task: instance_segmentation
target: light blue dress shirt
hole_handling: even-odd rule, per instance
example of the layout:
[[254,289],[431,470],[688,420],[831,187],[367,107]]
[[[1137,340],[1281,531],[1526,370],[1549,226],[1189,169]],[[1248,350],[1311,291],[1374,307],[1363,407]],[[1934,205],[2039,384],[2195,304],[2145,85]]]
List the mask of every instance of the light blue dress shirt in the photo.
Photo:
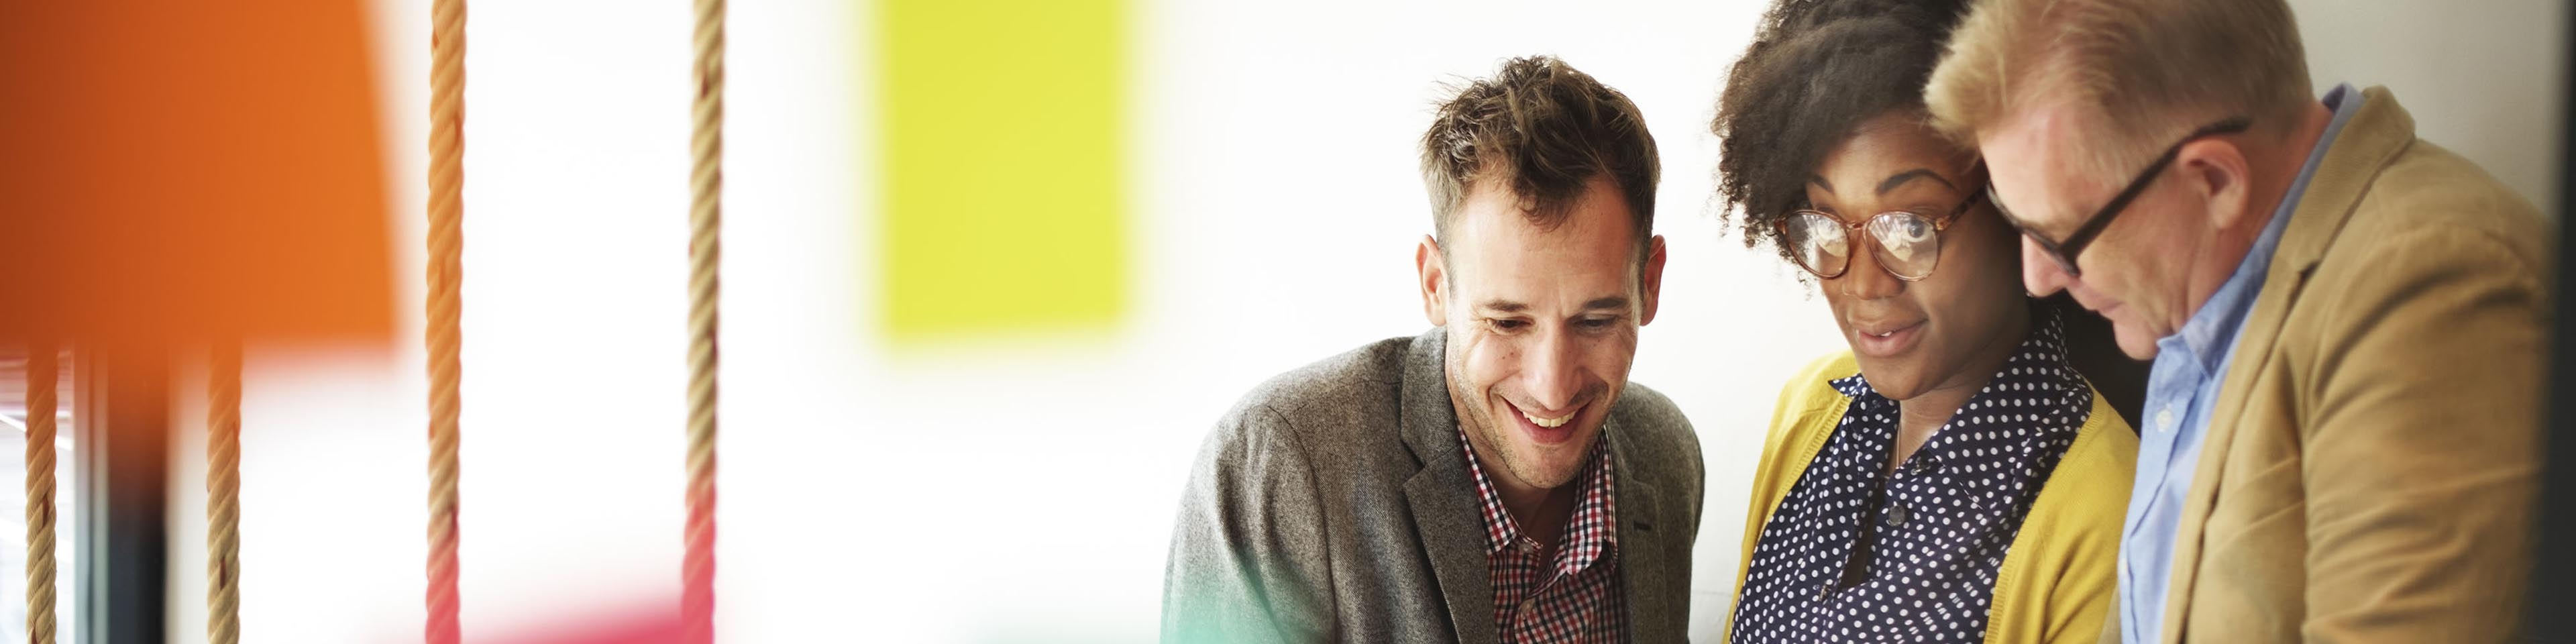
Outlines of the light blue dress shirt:
[[2242,326],[2265,283],[2269,265],[2289,219],[2333,140],[2362,104],[2362,95],[2347,84],[2337,86],[2322,99],[2334,116],[2273,215],[2233,273],[2176,334],[2157,340],[2158,352],[2150,371],[2135,479],[2124,523],[2122,549],[2118,558],[2118,608],[2124,641],[2135,644],[2157,641],[2161,633],[2182,505],[2198,466],[2198,455]]

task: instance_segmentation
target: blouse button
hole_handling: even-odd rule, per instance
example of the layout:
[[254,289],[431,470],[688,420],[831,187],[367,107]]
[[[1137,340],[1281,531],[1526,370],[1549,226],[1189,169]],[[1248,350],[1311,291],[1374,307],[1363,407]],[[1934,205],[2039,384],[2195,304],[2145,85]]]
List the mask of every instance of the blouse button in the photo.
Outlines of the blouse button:
[[1899,505],[1892,506],[1888,513],[1888,521],[1891,526],[1903,526],[1907,520],[1908,513],[1905,506]]

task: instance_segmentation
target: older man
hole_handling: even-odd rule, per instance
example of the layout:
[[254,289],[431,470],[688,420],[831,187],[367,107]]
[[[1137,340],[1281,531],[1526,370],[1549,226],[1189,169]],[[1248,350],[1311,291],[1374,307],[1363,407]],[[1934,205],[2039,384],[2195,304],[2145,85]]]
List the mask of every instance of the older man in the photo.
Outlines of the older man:
[[2127,354],[2153,359],[2137,475],[2124,530],[2113,637],[2130,642],[2495,642],[2509,637],[2521,609],[2542,443],[2539,436],[2551,234],[2535,208],[2467,160],[2415,136],[2412,119],[2387,89],[2340,86],[2314,99],[2292,13],[2281,0],[1985,0],[1961,26],[1926,92],[1939,128],[1982,149],[1991,167],[1994,200],[2024,232],[2025,285],[2040,294],[2064,290],[2112,321]]
[[1164,639],[1191,642],[1679,642],[1686,622],[1691,547],[1699,522],[1703,474],[1698,444],[1682,414],[1660,394],[1626,381],[1642,326],[1654,318],[1665,246],[1651,231],[1658,158],[1637,109],[1624,96],[1550,57],[1510,60],[1493,78],[1472,83],[1441,108],[1423,142],[1422,169],[1431,194],[1435,235],[1421,240],[1415,257],[1429,333],[1379,341],[1280,376],[1247,396],[1208,437],[1186,492],[1171,547],[1164,604]]

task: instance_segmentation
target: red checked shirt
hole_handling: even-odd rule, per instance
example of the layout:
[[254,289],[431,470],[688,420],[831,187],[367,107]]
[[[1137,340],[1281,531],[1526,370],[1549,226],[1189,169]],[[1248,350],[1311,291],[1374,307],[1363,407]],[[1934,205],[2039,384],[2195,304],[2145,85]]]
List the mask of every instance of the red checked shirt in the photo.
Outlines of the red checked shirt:
[[1579,500],[1566,524],[1554,562],[1544,560],[1545,550],[1537,541],[1521,533],[1478,462],[1462,428],[1461,435],[1470,472],[1476,486],[1489,539],[1488,558],[1494,595],[1494,615],[1502,643],[1535,643],[1617,644],[1627,641],[1627,622],[1616,550],[1613,478],[1606,433],[1594,447],[1594,459],[1577,478],[1583,485]]

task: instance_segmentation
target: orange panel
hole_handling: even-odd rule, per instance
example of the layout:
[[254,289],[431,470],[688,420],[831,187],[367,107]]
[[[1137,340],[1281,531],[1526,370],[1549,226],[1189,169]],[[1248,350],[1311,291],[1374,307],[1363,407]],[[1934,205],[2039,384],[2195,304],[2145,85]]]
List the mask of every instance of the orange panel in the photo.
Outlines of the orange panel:
[[348,0],[227,0],[220,2],[83,0],[0,3],[0,239],[0,342],[42,332],[101,342],[241,333],[256,336],[384,337],[389,333],[393,308],[386,199],[373,72],[361,6]]

